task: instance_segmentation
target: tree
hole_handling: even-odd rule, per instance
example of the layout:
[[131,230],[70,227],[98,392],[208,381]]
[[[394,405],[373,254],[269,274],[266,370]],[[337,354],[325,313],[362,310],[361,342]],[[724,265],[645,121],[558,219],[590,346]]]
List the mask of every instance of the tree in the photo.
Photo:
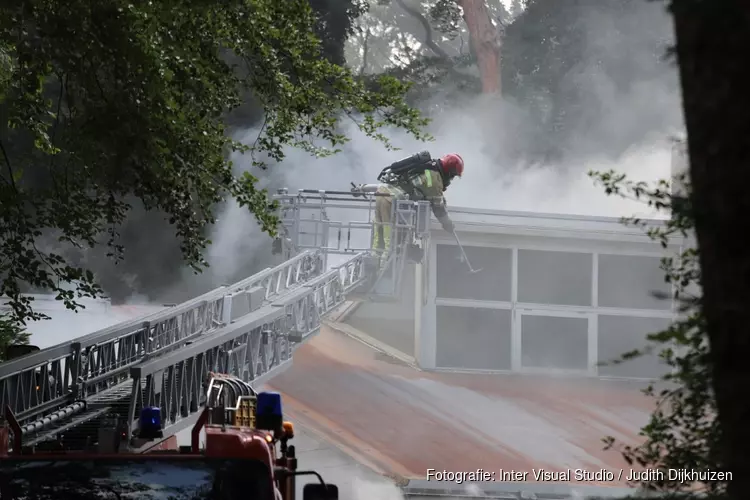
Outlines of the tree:
[[[676,73],[664,60],[672,28],[671,17],[658,2],[619,0],[527,0],[521,11],[505,12],[500,1],[488,0],[486,4],[495,26],[502,50],[499,81],[504,100],[521,113],[509,113],[517,139],[503,153],[502,161],[564,163],[573,154],[618,157],[634,144],[682,124],[682,113],[674,112],[679,106],[678,92],[668,93],[679,84]],[[474,69],[478,64],[460,6],[456,0],[439,0],[431,4],[414,0],[388,0],[391,9],[373,8],[356,22],[368,21],[375,35],[369,37],[366,73],[385,71],[414,83],[410,96],[411,102],[439,101],[444,109],[451,109],[451,104],[482,93],[483,83]],[[361,69],[362,38],[353,37],[346,56]],[[655,104],[620,105],[620,100],[636,101],[638,95],[648,93],[645,89],[658,90]],[[382,46],[389,37],[395,38],[387,47],[389,53],[400,53],[398,60],[389,66],[383,63]],[[396,40],[408,36],[418,41],[411,52],[396,50],[402,45]],[[413,15],[395,7],[404,4]]]
[[[648,440],[640,448],[624,450],[626,456],[648,467],[674,467],[697,471],[711,470],[732,473],[731,480],[717,476],[703,483],[713,497],[745,498],[749,486],[747,450],[750,446],[750,432],[747,428],[748,403],[744,391],[750,381],[747,359],[750,355],[750,340],[743,333],[750,318],[749,258],[741,235],[747,230],[746,214],[750,204],[745,188],[750,180],[750,152],[744,144],[750,133],[750,123],[737,111],[750,105],[746,90],[750,80],[750,74],[743,63],[745,46],[750,39],[750,6],[740,2],[723,2],[720,8],[704,1],[674,0],[669,4],[674,17],[677,56],[683,93],[683,103],[687,132],[689,171],[685,185],[686,196],[677,198],[667,197],[663,188],[648,191],[642,184],[630,184],[631,190],[637,194],[644,194],[660,207],[672,209],[674,216],[669,226],[695,231],[697,246],[682,258],[689,265],[678,267],[678,289],[684,290],[688,284],[700,285],[700,296],[691,301],[692,308],[686,318],[651,338],[667,346],[661,353],[677,371],[670,380],[677,383],[676,389],[662,392],[661,404],[643,431]],[[607,185],[608,192],[619,192],[617,186],[625,178],[610,173],[597,177]],[[656,488],[683,489],[686,485],[650,484]]]
[[[528,0],[524,10],[505,30],[501,71],[503,84],[503,95],[519,104],[529,115],[528,149],[543,160],[557,163],[577,147],[579,154],[606,155],[614,159],[655,132],[661,133],[682,124],[682,116],[670,111],[679,107],[677,92],[669,99],[668,105],[658,106],[662,101],[655,101],[653,108],[660,112],[649,114],[644,111],[651,103],[644,102],[652,95],[646,95],[641,104],[634,99],[640,89],[673,89],[679,85],[674,68],[664,62],[672,27],[671,18],[661,3],[644,0],[560,0],[556,1]],[[619,99],[633,101],[634,114],[628,117],[627,108]],[[581,137],[589,139],[589,151],[580,151]]]
[[[211,268],[206,269],[199,275],[187,276],[183,260],[174,258],[179,252],[179,244],[161,210],[146,210],[138,203],[134,203],[125,220],[120,226],[120,241],[126,249],[127,257],[113,265],[105,247],[84,250],[68,249],[62,254],[72,265],[89,269],[96,275],[98,282],[114,303],[121,303],[136,296],[159,302],[180,302],[229,281],[235,281],[276,263],[270,253],[256,252],[245,255],[241,262],[236,262],[236,275],[227,276]],[[347,36],[352,30],[354,20],[359,16],[364,8],[360,0],[309,0],[315,17],[315,33],[322,42],[321,53],[327,60],[340,65],[343,61],[343,50]],[[240,137],[244,130],[261,127],[264,111],[262,104],[254,97],[252,89],[242,89],[241,104],[226,115],[224,121],[229,135]],[[231,54],[226,54],[227,62],[238,65],[238,71],[244,68],[241,59]],[[220,215],[226,208],[226,202],[215,205],[215,212]],[[260,172],[259,178],[265,185],[267,172]],[[249,232],[245,235],[249,241],[253,238]],[[149,255],[148,260],[137,256]]]
[[724,467],[733,473],[733,479],[726,487],[731,498],[744,498],[750,488],[750,428],[747,423],[750,412],[750,402],[746,396],[746,389],[750,384],[750,336],[744,333],[750,321],[750,257],[743,237],[750,229],[747,216],[750,211],[750,197],[746,191],[750,181],[750,149],[746,144],[750,131],[750,122],[742,110],[750,109],[750,70],[745,62],[750,35],[750,4],[736,0],[719,3],[693,0],[673,0],[670,5],[674,17],[676,40],[676,54],[680,72],[687,134],[696,236],[700,252],[702,303],[710,349],[712,380],[722,441],[721,454]]
[[463,75],[458,71],[459,67],[477,64],[481,74],[478,84],[479,92],[483,85],[494,92],[499,90],[499,76],[498,72],[500,39],[503,27],[510,23],[512,17],[500,0],[487,0],[475,1],[439,0],[432,2],[417,0],[378,0],[373,2],[368,12],[357,21],[356,35],[351,42],[348,54],[354,66],[360,66],[362,73],[379,73],[397,68],[409,73],[420,73],[438,70],[449,72],[451,79],[463,80]]
[[[625,353],[618,359],[609,361],[615,364],[655,351],[671,369],[659,388],[652,384],[643,392],[656,399],[656,405],[648,423],[640,431],[645,440],[638,446],[621,446],[611,435],[605,438],[606,447],[619,449],[627,462],[651,470],[726,471],[721,453],[721,429],[716,418],[717,407],[713,384],[713,365],[699,287],[701,276],[698,248],[687,246],[676,256],[664,257],[662,264],[666,280],[673,285],[675,292],[672,298],[680,304],[681,318],[664,331],[648,334],[648,347]],[[675,238],[685,238],[694,233],[694,218],[691,203],[691,186],[685,175],[678,179],[686,191],[680,196],[672,195],[673,183],[662,181],[654,185],[629,180],[625,175],[610,171],[589,173],[610,194],[642,201],[651,207],[672,215],[663,227],[651,226],[649,222],[633,218],[624,218],[623,223],[642,228],[655,241],[666,247]],[[696,485],[715,499],[725,494],[728,483],[717,476],[704,478],[694,482],[683,482],[666,476],[662,477],[653,476],[637,485],[645,489],[674,494],[688,494]]]
[[[183,258],[197,272],[207,265],[201,254],[209,243],[204,230],[214,222],[214,205],[231,196],[253,213],[265,232],[275,234],[277,221],[266,192],[256,187],[253,175],[234,176],[226,153],[234,150],[251,154],[256,165],[263,167],[259,153],[280,162],[285,145],[297,146],[315,154],[332,154],[346,138],[337,129],[341,118],[354,120],[362,131],[391,147],[378,130],[383,126],[402,127],[421,139],[425,120],[402,99],[407,86],[387,76],[377,80],[375,91],[368,88],[346,69],[321,57],[321,43],[314,33],[317,21],[307,0],[238,0],[216,3],[191,1],[153,2],[32,0],[0,6],[0,45],[10,60],[0,103],[0,261],[0,293],[9,296],[14,321],[41,318],[23,292],[30,287],[51,290],[70,308],[79,307],[75,299],[102,293],[93,272],[72,264],[59,251],[46,251],[44,241],[79,249],[105,245],[115,261],[123,258],[119,227],[135,203],[164,213],[175,232]],[[248,89],[263,109],[263,131],[253,146],[241,145],[227,137],[223,119],[240,104],[241,91]],[[235,64],[228,62],[227,53],[234,55]]]
[[344,46],[347,38],[353,34],[353,21],[367,11],[368,5],[364,0],[309,0],[312,8],[316,14],[315,32],[321,40],[323,52],[330,61],[339,65],[345,65]]
[[501,92],[500,75],[500,40],[497,29],[492,20],[485,0],[459,0],[458,2],[463,11],[463,17],[469,29],[473,50],[481,73],[482,87],[483,93],[492,94]]

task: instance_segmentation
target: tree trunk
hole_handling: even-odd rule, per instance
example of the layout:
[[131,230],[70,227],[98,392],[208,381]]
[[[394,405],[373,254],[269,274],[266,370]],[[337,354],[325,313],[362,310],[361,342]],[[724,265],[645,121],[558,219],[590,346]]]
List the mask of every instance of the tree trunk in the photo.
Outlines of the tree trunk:
[[496,28],[492,23],[491,17],[485,0],[457,0],[463,11],[463,16],[469,30],[472,46],[476,55],[478,65],[481,75],[483,93],[500,93],[501,89],[500,76],[500,42]]
[[677,50],[687,128],[691,183],[702,278],[704,312],[710,342],[718,417],[723,436],[722,450],[725,470],[731,471],[733,478],[728,483],[730,498],[747,498],[750,485],[750,331],[750,253],[746,239],[750,233],[750,117],[750,65],[747,58],[750,45],[750,3],[745,0],[704,1],[692,0],[673,0],[670,5],[674,15]]

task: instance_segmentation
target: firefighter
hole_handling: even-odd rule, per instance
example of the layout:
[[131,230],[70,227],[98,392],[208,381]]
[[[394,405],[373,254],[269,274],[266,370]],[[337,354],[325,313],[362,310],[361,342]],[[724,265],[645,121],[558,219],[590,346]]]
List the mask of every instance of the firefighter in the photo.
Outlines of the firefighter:
[[460,155],[453,153],[444,155],[439,159],[432,159],[428,152],[424,151],[399,161],[385,168],[378,177],[380,184],[362,184],[352,187],[352,193],[375,192],[389,196],[377,196],[375,206],[375,222],[372,249],[382,252],[381,265],[386,262],[390,245],[392,226],[391,221],[393,202],[398,199],[424,200],[430,201],[433,212],[445,231],[453,233],[454,229],[453,224],[447,213],[443,194],[454,178],[463,176],[464,162]]

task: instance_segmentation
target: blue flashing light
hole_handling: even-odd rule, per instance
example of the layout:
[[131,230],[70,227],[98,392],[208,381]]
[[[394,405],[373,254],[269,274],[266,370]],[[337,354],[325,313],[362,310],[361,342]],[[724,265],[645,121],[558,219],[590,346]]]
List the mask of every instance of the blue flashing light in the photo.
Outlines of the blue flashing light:
[[146,439],[151,439],[162,436],[162,425],[161,412],[159,407],[146,407],[141,410],[139,422],[139,437]]
[[280,394],[275,392],[262,392],[257,394],[256,405],[256,428],[276,432],[282,431],[283,422],[283,418],[281,398]]
[[280,394],[276,392],[261,392],[257,394],[256,408],[256,416],[268,416],[281,417],[283,416],[281,398]]

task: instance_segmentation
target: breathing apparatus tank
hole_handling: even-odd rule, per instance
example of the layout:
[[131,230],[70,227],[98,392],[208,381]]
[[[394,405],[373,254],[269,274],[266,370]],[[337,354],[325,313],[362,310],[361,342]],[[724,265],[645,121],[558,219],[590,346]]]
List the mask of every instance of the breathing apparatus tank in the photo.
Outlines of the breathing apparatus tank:
[[418,168],[423,170],[431,166],[432,159],[429,151],[422,151],[402,159],[384,168],[378,176],[377,181],[391,184],[395,184],[401,181]]

